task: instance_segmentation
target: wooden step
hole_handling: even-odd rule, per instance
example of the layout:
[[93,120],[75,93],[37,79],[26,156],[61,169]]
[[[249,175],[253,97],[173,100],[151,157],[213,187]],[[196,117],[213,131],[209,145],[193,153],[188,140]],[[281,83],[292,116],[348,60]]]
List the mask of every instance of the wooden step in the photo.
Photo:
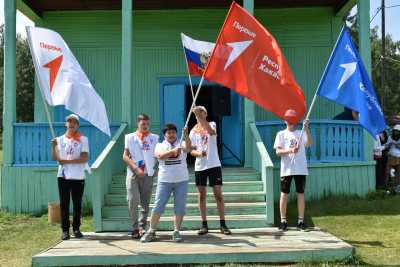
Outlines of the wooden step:
[[[261,215],[266,213],[266,202],[255,202],[253,203],[229,203],[225,204],[225,215],[242,215],[251,214],[255,215],[260,213]],[[129,217],[128,206],[124,205],[122,206],[107,206],[102,209],[102,214],[103,218]],[[197,203],[189,203],[186,207],[186,216],[198,216],[199,212]],[[207,215],[218,215],[218,210],[215,202],[207,205]],[[173,204],[168,204],[163,215],[166,216],[174,216],[174,208]],[[154,204],[150,204],[150,210],[153,210]]]
[[[225,217],[228,227],[233,228],[256,228],[263,227],[267,226],[266,219],[266,215],[229,215]],[[103,227],[103,231],[132,231],[132,223],[130,218],[124,217],[119,218],[105,219],[102,220]],[[201,225],[201,218],[198,216],[185,216],[182,226],[182,230],[189,230],[198,229]],[[173,230],[173,217],[169,216],[162,216],[159,225],[157,226],[157,230]],[[209,229],[218,229],[220,225],[219,216],[208,216],[207,218]]]
[[[265,202],[265,193],[261,191],[253,192],[224,192],[224,199],[225,203],[232,203],[245,202],[249,203],[258,202]],[[118,206],[119,205],[124,205],[127,203],[126,192],[124,191],[123,193],[113,194],[107,194],[105,200],[105,205],[110,206],[114,205]],[[197,203],[198,199],[198,193],[192,192],[194,193],[188,193],[187,199],[187,203]],[[214,203],[215,201],[214,196],[212,192],[208,191],[207,195],[207,199],[208,203]],[[153,192],[151,203],[153,203],[155,194]],[[169,203],[173,203],[173,199],[172,196],[169,200]]]
[[[249,192],[258,191],[262,191],[263,189],[263,185],[262,181],[230,181],[228,182],[224,182],[223,187],[223,191],[230,192],[240,192],[245,191]],[[111,184],[110,193],[116,194],[121,193],[126,193],[126,186],[125,182],[123,183],[113,183]],[[191,182],[190,181],[188,188],[188,192],[197,192],[197,189],[195,183]],[[153,186],[153,190],[155,191],[157,186],[156,182]],[[211,190],[211,188],[208,189]]]

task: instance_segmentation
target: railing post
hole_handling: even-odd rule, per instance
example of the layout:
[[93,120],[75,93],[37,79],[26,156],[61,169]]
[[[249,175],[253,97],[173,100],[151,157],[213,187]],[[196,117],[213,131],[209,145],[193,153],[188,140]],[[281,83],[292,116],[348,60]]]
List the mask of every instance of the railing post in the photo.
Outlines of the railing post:
[[5,20],[4,37],[4,64],[3,107],[3,165],[11,165],[13,162],[13,146],[14,142],[13,133],[13,123],[16,118],[16,0],[8,0],[4,2],[4,16]]

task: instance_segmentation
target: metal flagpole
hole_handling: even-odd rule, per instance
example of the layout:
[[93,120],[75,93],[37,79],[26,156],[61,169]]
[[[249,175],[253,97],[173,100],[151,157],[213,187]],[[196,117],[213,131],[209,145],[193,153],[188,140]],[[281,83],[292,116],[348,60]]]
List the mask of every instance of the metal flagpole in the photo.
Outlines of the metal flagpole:
[[188,76],[189,81],[190,85],[191,92],[192,96],[193,101],[194,99],[194,94],[192,82],[190,73],[189,69],[188,60],[186,55],[184,46],[183,41],[183,35],[185,34],[181,33],[181,37],[182,45],[183,52],[185,56],[186,64]]

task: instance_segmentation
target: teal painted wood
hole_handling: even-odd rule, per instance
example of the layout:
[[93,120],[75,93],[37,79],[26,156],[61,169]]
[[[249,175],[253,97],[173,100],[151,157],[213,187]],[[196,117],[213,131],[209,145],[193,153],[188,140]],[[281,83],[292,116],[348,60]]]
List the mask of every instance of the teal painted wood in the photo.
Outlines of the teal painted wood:
[[[252,164],[252,156],[251,145],[252,135],[250,127],[250,123],[254,123],[255,121],[255,103],[245,98],[244,99],[244,129],[245,151],[245,159],[244,166],[249,168]],[[243,6],[250,14],[254,14],[254,0],[244,0],[243,2]]]
[[[122,162],[122,153],[124,146],[124,132],[127,127],[127,123],[122,123],[118,130],[116,131],[111,139],[102,151],[92,166],[92,173],[89,175],[92,181],[91,185],[93,189],[91,197],[95,227],[96,231],[103,231],[102,216],[102,209],[104,205],[105,199],[111,184],[113,176],[117,173],[122,173],[124,166]],[[116,164],[117,161],[121,164]]]
[[263,184],[263,192],[265,193],[266,205],[266,218],[269,225],[274,225],[274,198],[275,194],[274,187],[274,176],[273,169],[274,171],[274,166],[265,146],[258,130],[254,123],[250,123],[250,128],[252,135],[252,145],[251,149],[252,153],[252,167],[260,172],[261,172],[261,177]]
[[[15,132],[14,139],[14,156],[13,165],[21,165],[28,166],[33,165],[56,165],[57,163],[51,159],[51,143],[50,145],[51,135],[48,123],[14,123],[13,127]],[[80,130],[89,140],[89,149],[90,153],[89,158],[89,163],[92,164],[103,149],[109,140],[109,137],[104,134],[96,128],[88,124],[83,124],[80,126]],[[64,134],[65,130],[65,123],[54,123],[53,126],[57,136]],[[110,124],[111,134],[116,132],[120,125],[119,123]]]
[[13,151],[12,142],[8,141],[13,139],[13,131],[12,124],[16,118],[16,37],[16,0],[11,0],[4,3],[4,20],[5,25],[4,32],[4,73],[3,96],[3,164],[8,165],[12,163],[13,155]]
[[[357,122],[349,121],[313,120],[310,123],[311,132],[314,142],[312,146],[307,152],[307,157],[310,162],[336,162],[357,161],[361,161],[365,160],[364,155],[364,140],[363,129]],[[273,162],[279,162],[280,158],[275,153],[273,147],[274,142],[277,132],[285,128],[284,122],[278,121],[273,122],[269,121],[267,122],[257,122],[256,124],[262,139],[267,149],[270,153]]]
[[[365,197],[370,192],[375,191],[375,161],[369,161],[367,162],[330,163],[309,163],[308,166],[309,174],[306,179],[306,183],[305,196],[306,200],[316,200],[326,198],[332,196],[354,196]],[[280,164],[274,164],[274,201],[278,203],[280,192],[280,184],[279,180],[280,174]],[[294,184],[293,182],[291,189],[290,200],[296,200],[296,193]]]
[[132,0],[122,0],[122,51],[121,74],[121,120],[125,122],[131,123],[132,118],[133,118],[131,110],[132,100],[131,102],[132,92],[132,80],[133,58],[132,60],[133,52],[133,19]]

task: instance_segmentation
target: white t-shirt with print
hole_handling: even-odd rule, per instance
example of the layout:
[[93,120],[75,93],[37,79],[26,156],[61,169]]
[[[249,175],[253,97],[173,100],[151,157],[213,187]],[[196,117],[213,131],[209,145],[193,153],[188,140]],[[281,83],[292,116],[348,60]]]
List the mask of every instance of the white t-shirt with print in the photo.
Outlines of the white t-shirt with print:
[[[174,158],[169,158],[165,160],[158,159],[159,165],[158,182],[162,182],[175,183],[189,180],[189,176],[186,159],[188,154],[182,151],[182,152],[178,157]],[[169,142],[165,140],[161,143],[156,144],[155,153],[165,152],[170,151],[179,146],[179,140],[176,140],[174,144],[169,143]],[[185,147],[185,142],[182,142],[182,147]]]
[[[69,160],[80,159],[81,153],[85,152],[89,153],[89,149],[88,138],[84,136],[80,136],[80,141],[68,138],[64,135],[57,137],[57,147],[60,159],[65,160]],[[66,179],[74,179],[81,180],[85,179],[85,175],[84,171],[89,169],[88,163],[76,163],[72,164],[67,164],[59,165],[58,170],[57,177],[63,177]]]
[[[216,167],[220,167],[221,164],[218,153],[217,140],[217,135],[211,135],[206,131],[200,133],[196,132],[192,129],[190,132],[189,137],[192,143],[192,145],[196,150],[201,151],[206,151],[207,155],[204,157],[196,157],[195,164],[195,171],[200,171]],[[209,122],[212,129],[216,130],[216,126],[215,122]]]
[[390,148],[388,154],[394,157],[400,157],[400,148],[398,148],[395,144],[391,144],[392,140],[391,136],[390,138],[389,136],[388,143],[390,144]]
[[[125,144],[124,148],[128,150],[132,159],[134,160],[137,165],[139,161],[144,161],[145,167],[144,173],[150,176],[154,176],[154,167],[156,162],[154,154],[155,147],[159,140],[159,136],[151,133],[145,137],[143,143],[140,139],[136,133],[131,133],[126,135],[125,136]],[[128,165],[127,167],[127,178],[130,178],[134,176],[134,173]]]
[[[305,146],[308,142],[306,133],[303,133],[302,141],[300,146],[298,152],[294,154],[289,154],[281,157],[281,161],[280,174],[281,177],[293,175],[308,175],[307,163],[306,152]],[[292,132],[286,129],[278,132],[274,144],[274,149],[280,148],[285,149],[293,148],[297,145],[297,140],[300,138],[301,130],[296,130]],[[291,161],[294,156],[293,162]]]

